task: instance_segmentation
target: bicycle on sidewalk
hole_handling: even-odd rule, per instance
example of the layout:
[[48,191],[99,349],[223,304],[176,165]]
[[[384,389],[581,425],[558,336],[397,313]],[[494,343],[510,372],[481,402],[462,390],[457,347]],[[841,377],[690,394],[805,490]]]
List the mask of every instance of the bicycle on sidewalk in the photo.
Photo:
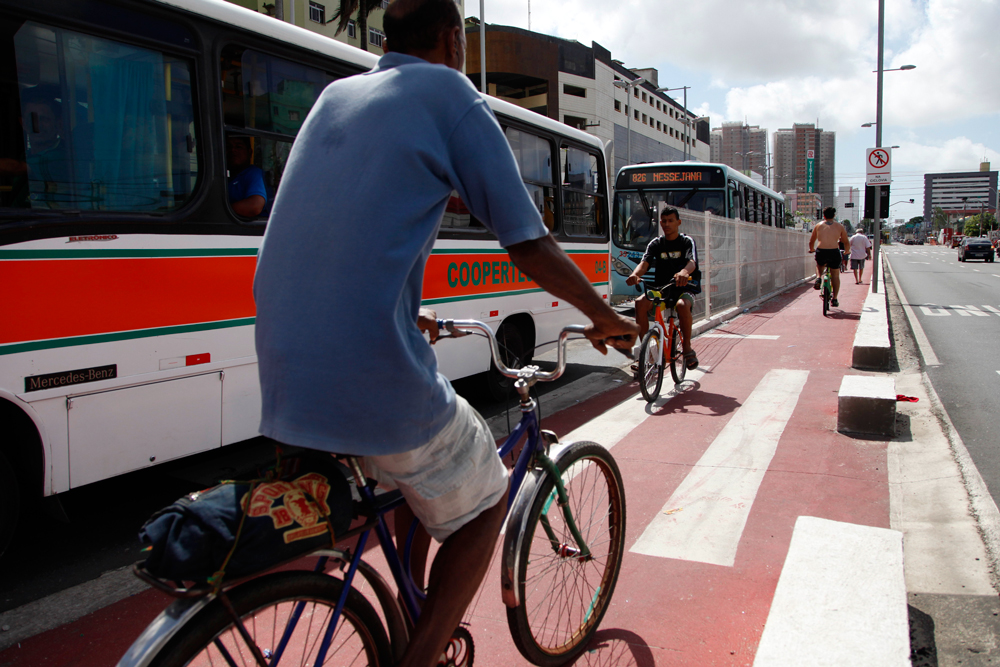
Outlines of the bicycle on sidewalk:
[[[139,564],[133,569],[143,580],[179,598],[153,621],[119,662],[119,667],[202,665],[251,665],[273,667],[280,665],[393,665],[402,657],[423,596],[410,574],[411,548],[417,525],[410,527],[401,560],[386,521],[386,514],[406,502],[399,491],[376,492],[375,481],[367,479],[357,458],[344,456],[361,499],[354,501],[363,523],[336,538],[339,545],[357,537],[356,546],[322,549],[309,555],[319,557],[314,569],[277,572],[223,585],[219,591],[208,586],[188,587],[154,577]],[[504,458],[520,443],[524,443],[511,475],[506,526],[501,553],[501,592],[513,641],[524,657],[539,666],[566,664],[585,649],[610,605],[623,557],[626,520],[624,485],[618,466],[606,448],[590,441],[560,445],[556,434],[540,428],[535,400],[529,394],[534,383],[558,379],[566,369],[565,350],[569,334],[583,334],[584,326],[567,326],[559,335],[556,369],[544,373],[535,365],[512,370],[503,363],[496,338],[488,325],[472,320],[439,321],[445,339],[474,333],[487,337],[494,362],[501,373],[513,379],[520,398],[521,420],[497,451]],[[448,664],[472,666],[475,653],[470,633],[459,626],[447,649]],[[394,590],[362,557],[373,529],[396,586]],[[358,573],[375,594],[385,626],[370,601],[356,589],[355,578]],[[333,565],[343,572],[342,579],[326,572]]]
[[671,375],[675,384],[680,384],[685,378],[687,367],[684,355],[684,339],[675,307],[679,294],[673,279],[665,285],[646,290],[646,297],[655,308],[655,317],[641,343],[637,360],[639,381],[642,394],[646,401],[651,403],[659,397],[665,365],[669,362]]

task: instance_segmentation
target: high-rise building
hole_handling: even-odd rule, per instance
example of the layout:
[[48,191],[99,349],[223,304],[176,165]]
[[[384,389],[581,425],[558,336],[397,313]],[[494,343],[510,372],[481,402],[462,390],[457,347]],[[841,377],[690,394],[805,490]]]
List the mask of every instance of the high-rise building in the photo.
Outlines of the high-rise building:
[[849,220],[853,227],[857,227],[860,222],[863,205],[859,188],[847,186],[841,186],[838,190],[835,206],[837,209],[837,215],[836,217],[838,221]]
[[724,122],[722,127],[713,129],[711,136],[711,162],[725,164],[748,175],[755,173],[760,175],[764,185],[770,186],[767,167],[768,149],[767,130],[756,126],[750,126],[740,122]]
[[[786,192],[794,189],[800,192],[814,192],[820,195],[822,206],[834,205],[835,132],[822,130],[813,124],[794,124],[791,129],[779,129],[774,135],[773,181],[775,190]],[[809,173],[811,159],[812,174]]]
[[933,229],[933,217],[935,209],[941,208],[948,217],[966,216],[986,212],[996,213],[997,207],[997,198],[998,172],[989,170],[989,163],[983,163],[979,172],[925,173],[924,214],[924,224],[926,229]]

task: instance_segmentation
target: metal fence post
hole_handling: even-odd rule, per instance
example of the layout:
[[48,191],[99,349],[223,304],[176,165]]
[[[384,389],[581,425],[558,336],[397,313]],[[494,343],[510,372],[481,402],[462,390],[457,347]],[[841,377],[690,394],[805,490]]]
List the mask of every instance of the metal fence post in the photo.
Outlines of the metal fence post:
[[708,211],[704,211],[704,232],[705,246],[704,251],[705,261],[705,269],[702,271],[706,297],[705,300],[705,319],[710,319],[711,315],[711,303],[712,299],[711,288],[711,230],[710,215]]
[[743,267],[741,249],[741,225],[737,222],[735,223],[736,241],[735,245],[736,255],[736,306],[739,307],[742,303],[742,269]]

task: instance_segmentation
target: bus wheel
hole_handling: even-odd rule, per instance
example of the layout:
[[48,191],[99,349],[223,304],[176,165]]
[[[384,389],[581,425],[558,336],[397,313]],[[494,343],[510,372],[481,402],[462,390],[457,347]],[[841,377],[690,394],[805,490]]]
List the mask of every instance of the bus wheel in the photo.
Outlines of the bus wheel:
[[0,452],[0,555],[2,555],[10,543],[15,531],[19,517],[21,502],[19,485],[13,469],[4,455]]
[[[532,350],[528,350],[524,335],[520,327],[515,322],[505,321],[498,329],[496,335],[500,350],[501,357],[505,365],[511,368],[519,368],[531,360]],[[515,380],[502,375],[491,360],[490,369],[487,373],[487,386],[491,396],[494,400],[501,401],[510,397],[513,393],[513,385]]]

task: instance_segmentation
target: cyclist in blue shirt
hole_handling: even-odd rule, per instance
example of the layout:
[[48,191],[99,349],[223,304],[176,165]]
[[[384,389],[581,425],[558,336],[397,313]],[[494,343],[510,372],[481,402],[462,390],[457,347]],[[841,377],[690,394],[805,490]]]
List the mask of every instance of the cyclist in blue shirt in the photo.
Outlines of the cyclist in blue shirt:
[[227,141],[229,157],[228,169],[229,167],[228,195],[231,206],[238,215],[249,218],[254,218],[260,215],[267,201],[263,170],[251,163],[252,153],[250,138],[245,136],[230,136]]
[[[362,456],[367,475],[386,485],[398,487],[422,525],[441,544],[430,572],[427,597],[401,666],[434,666],[487,572],[506,507],[507,474],[485,422],[438,371],[435,354],[423,332],[434,342],[438,333],[435,312],[420,307],[424,269],[451,194],[456,191],[474,216],[494,233],[513,261],[541,287],[580,309],[592,322],[585,333],[602,352],[606,337],[636,333],[638,327],[612,310],[549,233],[525,187],[510,147],[491,109],[462,72],[466,49],[464,23],[454,0],[395,0],[384,13],[385,53],[371,72],[338,80],[326,87],[301,128],[291,151],[259,254],[254,290],[257,307],[256,340],[262,396],[261,434],[287,444]],[[397,513],[397,537],[410,525]],[[378,281],[366,280],[372,266],[378,267]]]

